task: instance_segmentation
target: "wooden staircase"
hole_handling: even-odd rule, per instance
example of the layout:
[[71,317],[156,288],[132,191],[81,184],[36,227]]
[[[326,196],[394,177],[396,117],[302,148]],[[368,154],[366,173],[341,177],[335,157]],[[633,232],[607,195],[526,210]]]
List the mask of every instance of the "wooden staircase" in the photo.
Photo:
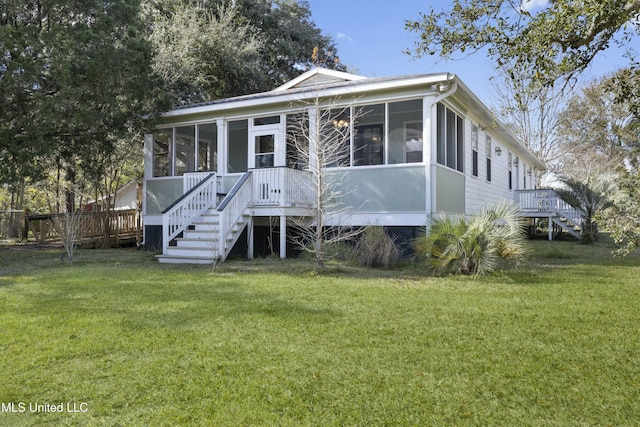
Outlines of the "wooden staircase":
[[[582,215],[580,211],[566,202],[552,189],[533,189],[531,190],[518,190],[515,192],[516,196],[516,202],[522,207],[523,216],[537,218],[548,218],[550,224],[556,224],[564,230],[579,239],[581,238],[582,226]],[[549,235],[549,239],[552,240],[552,230],[550,226]]]
[[[246,172],[217,207],[215,199],[208,198],[208,206],[202,207],[202,203],[195,203],[188,201],[193,198],[202,198],[199,194],[203,192],[208,192],[206,179],[190,191],[191,196],[183,197],[163,212],[163,255],[157,255],[158,262],[167,263],[209,264],[225,260],[245,228],[251,220],[249,209],[252,197],[252,172]],[[186,209],[182,206],[191,204],[196,207],[193,209]]]

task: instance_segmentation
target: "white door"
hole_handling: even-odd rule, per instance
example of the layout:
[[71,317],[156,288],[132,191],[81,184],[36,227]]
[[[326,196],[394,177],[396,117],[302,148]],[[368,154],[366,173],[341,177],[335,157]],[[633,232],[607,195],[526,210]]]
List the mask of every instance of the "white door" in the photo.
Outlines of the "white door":
[[251,134],[249,150],[249,168],[257,169],[270,168],[277,166],[284,166],[284,163],[282,133],[280,129],[272,127],[267,129],[265,125],[265,129],[256,129],[252,130]]

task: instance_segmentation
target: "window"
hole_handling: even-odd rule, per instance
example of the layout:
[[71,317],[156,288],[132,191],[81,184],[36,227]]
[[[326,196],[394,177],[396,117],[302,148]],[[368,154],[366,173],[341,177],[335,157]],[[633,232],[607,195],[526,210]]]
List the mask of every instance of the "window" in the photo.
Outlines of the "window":
[[275,139],[275,134],[267,134],[263,135],[255,135],[255,168],[269,168],[274,167]]
[[362,107],[362,115],[354,126],[354,166],[371,165],[378,165],[384,163],[384,138],[385,132],[384,128],[385,116],[385,104],[379,104],[375,105]]
[[476,125],[472,125],[471,134],[472,158],[472,175],[478,178],[478,128]]
[[423,103],[422,99],[397,102],[388,104],[388,129],[389,127],[387,162],[388,164],[409,163],[423,162]]
[[213,124],[198,125],[198,171],[217,171],[217,124],[213,123]]
[[229,173],[235,173],[246,172],[248,167],[248,120],[239,120],[237,121],[232,121],[228,123],[228,156],[227,169]]
[[268,125],[275,124],[279,124],[280,122],[280,117],[281,116],[277,115],[273,116],[254,118],[253,121],[254,126]]
[[485,142],[486,148],[485,146],[486,154],[486,180],[489,182],[493,181],[492,180],[491,160],[492,152],[492,141],[490,136],[486,134],[486,144]]
[[437,105],[437,162],[450,168],[463,172],[464,170],[464,119],[458,116],[451,110],[439,102]]
[[512,169],[513,161],[512,157],[514,157],[510,151],[508,154],[508,189],[511,190],[513,189],[513,174]]
[[173,128],[169,129],[163,129],[154,135],[153,154],[153,176],[158,177],[171,176],[170,159],[170,148],[172,144],[173,134]]

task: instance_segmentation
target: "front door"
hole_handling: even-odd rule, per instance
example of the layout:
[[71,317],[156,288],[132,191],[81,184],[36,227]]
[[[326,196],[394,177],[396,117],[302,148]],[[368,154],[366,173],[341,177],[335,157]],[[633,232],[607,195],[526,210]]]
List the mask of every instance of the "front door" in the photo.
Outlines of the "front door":
[[270,128],[272,129],[265,129],[253,130],[251,134],[249,154],[249,167],[257,169],[270,168],[277,166],[283,166],[283,160],[280,152],[282,143],[281,138],[282,133],[280,129]]

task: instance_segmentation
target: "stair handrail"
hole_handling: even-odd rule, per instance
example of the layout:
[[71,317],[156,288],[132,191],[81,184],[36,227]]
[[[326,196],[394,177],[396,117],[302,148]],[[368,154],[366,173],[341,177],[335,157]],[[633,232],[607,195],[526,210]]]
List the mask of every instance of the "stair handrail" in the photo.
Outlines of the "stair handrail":
[[567,219],[577,226],[581,226],[582,218],[582,213],[572,205],[563,200],[555,190],[547,188],[536,189],[518,190],[515,192],[516,198],[516,202],[522,207],[524,212],[543,212],[554,213]]
[[216,206],[217,192],[217,174],[213,172],[191,189],[176,200],[162,212],[162,229],[163,236],[162,240],[163,250],[165,254],[171,240],[186,229],[191,222],[198,216],[202,214],[208,209]]
[[220,204],[217,209],[219,213],[219,249],[218,254],[223,262],[231,248],[226,248],[226,239],[233,226],[241,219],[246,209],[250,206],[253,199],[253,176],[251,171],[247,171],[235,184],[227,195]]

